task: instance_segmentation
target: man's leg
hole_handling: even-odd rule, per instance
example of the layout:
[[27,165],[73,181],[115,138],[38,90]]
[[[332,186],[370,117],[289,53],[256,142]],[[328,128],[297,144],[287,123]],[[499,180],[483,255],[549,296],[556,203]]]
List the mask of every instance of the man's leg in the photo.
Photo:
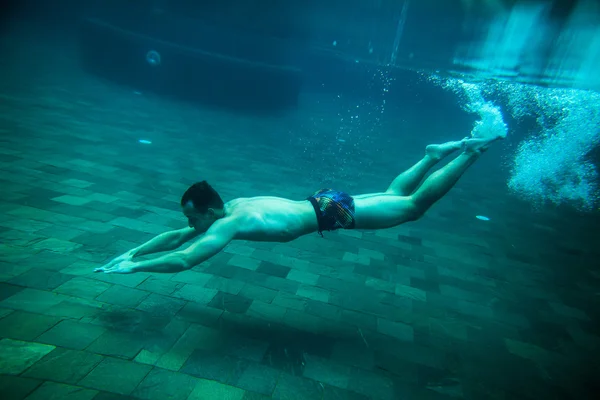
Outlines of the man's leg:
[[397,176],[386,191],[386,193],[401,196],[407,196],[414,192],[429,170],[442,159],[460,148],[463,141],[455,141],[437,145],[430,145],[426,147],[426,156],[409,169]]
[[463,141],[463,152],[452,161],[439,170],[431,174],[423,183],[415,193],[410,196],[416,209],[416,213],[421,215],[448,192],[452,188],[467,169],[470,166],[475,162],[482,152],[484,152],[492,142],[501,139],[502,137],[491,139],[469,139]]
[[[411,221],[419,219],[431,206],[445,195],[456,183],[469,166],[473,164],[482,152],[486,150],[488,145],[502,137],[488,139],[478,138],[466,139],[461,142],[462,153],[445,166],[430,175],[416,191],[409,196],[396,195],[388,193],[381,193],[353,196],[355,200],[355,229],[387,229]],[[417,180],[414,175],[405,180],[410,184]],[[415,166],[414,170],[420,168],[424,169],[423,165],[427,160],[420,165]]]

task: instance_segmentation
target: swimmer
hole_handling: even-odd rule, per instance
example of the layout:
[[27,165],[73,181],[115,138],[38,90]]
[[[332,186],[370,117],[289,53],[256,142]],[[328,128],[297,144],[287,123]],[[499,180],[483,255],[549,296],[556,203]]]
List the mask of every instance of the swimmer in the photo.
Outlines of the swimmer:
[[[213,257],[234,240],[288,242],[304,235],[340,229],[359,229],[373,230],[391,228],[404,223],[417,220],[452,188],[463,174],[493,142],[503,139],[505,135],[482,137],[478,134],[462,140],[427,146],[424,157],[409,169],[397,176],[385,191],[377,193],[353,195],[330,189],[319,190],[305,200],[298,201],[275,197],[240,198],[224,203],[219,194],[205,181],[193,184],[182,196],[181,203],[182,210],[188,221],[188,227],[163,233],[94,270],[103,273],[128,273],[143,272],[174,273],[190,269]],[[429,170],[441,160],[460,150],[456,158],[421,182]],[[149,260],[134,261],[134,257],[167,251],[171,253]],[[180,246],[192,239],[196,240],[184,250],[176,251]]]

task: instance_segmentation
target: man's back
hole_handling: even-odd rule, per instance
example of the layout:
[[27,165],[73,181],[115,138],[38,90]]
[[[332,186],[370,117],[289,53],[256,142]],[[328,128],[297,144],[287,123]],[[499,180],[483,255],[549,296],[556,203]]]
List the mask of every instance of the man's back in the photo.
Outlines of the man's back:
[[226,203],[224,207],[225,213],[225,219],[236,219],[237,233],[234,239],[257,241],[288,242],[308,233],[316,232],[318,228],[317,219],[312,205],[307,201],[296,201],[275,197],[254,197],[250,198],[239,198]]

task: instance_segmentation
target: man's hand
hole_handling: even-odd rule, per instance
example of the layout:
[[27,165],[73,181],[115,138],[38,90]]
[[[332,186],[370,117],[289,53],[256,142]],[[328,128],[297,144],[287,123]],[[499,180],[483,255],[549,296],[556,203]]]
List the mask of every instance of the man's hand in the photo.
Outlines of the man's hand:
[[191,245],[183,251],[173,252],[151,260],[136,262],[132,262],[133,254],[139,255],[139,249],[135,249],[116,258],[105,265],[94,270],[95,272],[114,273],[132,273],[141,272],[164,273],[174,273],[189,269],[201,263],[219,253],[230,241],[234,239],[239,225],[238,219],[230,218],[225,217],[214,222],[204,235],[204,236]]
[[136,264],[135,262],[125,260],[117,264],[108,264],[102,267],[94,269],[94,272],[115,273],[123,274],[127,274],[135,272],[133,268]]
[[130,251],[122,255],[115,258],[108,263],[100,267],[95,269],[94,272],[117,273],[129,273],[134,272],[130,269],[129,271],[121,270],[124,268],[130,267],[134,264],[136,264],[131,261],[133,257]]

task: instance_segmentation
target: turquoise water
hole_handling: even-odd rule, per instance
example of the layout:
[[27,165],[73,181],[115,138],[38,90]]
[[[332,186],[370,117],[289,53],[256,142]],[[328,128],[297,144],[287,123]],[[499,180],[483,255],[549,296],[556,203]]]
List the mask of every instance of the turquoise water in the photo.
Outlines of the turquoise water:
[[[594,391],[598,344],[597,200],[598,92],[556,84],[545,88],[528,76],[527,84],[490,70],[475,77],[435,66],[435,58],[422,64],[428,68],[392,68],[375,40],[354,38],[362,47],[355,55],[348,41],[326,35],[315,56],[280,75],[252,75],[262,79],[246,84],[241,73],[196,81],[193,68],[184,68],[190,79],[182,79],[176,63],[196,66],[199,55],[175,59],[176,54],[189,55],[194,39],[161,49],[160,63],[146,64],[147,47],[112,69],[110,47],[82,49],[77,30],[69,26],[74,11],[61,22],[23,18],[5,28],[0,39],[0,286],[0,390],[6,398],[279,399],[381,399],[588,398]],[[381,231],[350,230],[308,235],[288,243],[232,242],[223,252],[191,270],[173,274],[102,275],[91,272],[96,267],[163,232],[187,226],[178,203],[191,183],[207,179],[225,199],[269,195],[301,200],[323,186],[360,194],[384,190],[395,176],[422,158],[426,144],[457,140],[469,135],[508,131],[507,139],[492,146],[461,178],[453,189],[418,221]],[[411,34],[426,22],[412,20],[409,7],[397,56],[398,63],[421,57]],[[233,29],[202,54],[201,61],[212,57],[220,44],[236,42]],[[302,84],[293,102],[288,101],[295,86],[280,77],[294,76],[303,70]],[[224,81],[236,82],[214,99],[210,95]],[[273,64],[286,52],[264,52]],[[362,14],[345,10],[338,19],[358,18]],[[399,29],[391,23],[388,48]],[[117,42],[132,37],[120,27]],[[512,20],[530,21],[520,10]],[[471,58],[471,65],[487,66],[481,59]],[[268,41],[278,49],[289,41]],[[106,64],[90,65],[89,61],[105,58]],[[205,94],[190,93],[205,84]],[[103,33],[92,43],[108,42]],[[249,34],[242,43],[257,43]]]

